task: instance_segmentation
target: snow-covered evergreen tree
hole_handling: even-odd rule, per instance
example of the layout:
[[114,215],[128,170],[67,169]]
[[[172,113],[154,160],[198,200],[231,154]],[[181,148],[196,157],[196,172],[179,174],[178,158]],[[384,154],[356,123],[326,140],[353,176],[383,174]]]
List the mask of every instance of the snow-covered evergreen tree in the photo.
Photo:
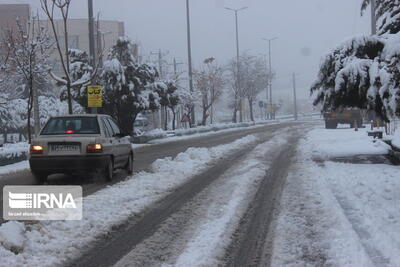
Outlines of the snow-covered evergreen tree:
[[[340,45],[330,53],[326,57],[321,66],[317,79],[311,89],[311,91],[316,97],[314,104],[322,104],[323,111],[354,107],[363,109],[374,110],[382,118],[387,121],[392,117],[400,114],[400,45],[400,34],[398,25],[400,22],[396,20],[394,14],[398,14],[400,11],[399,1],[378,1],[378,11],[379,17],[382,22],[380,29],[380,35],[355,37]],[[394,16],[389,22],[390,16]]]
[[[87,93],[86,86],[90,84],[90,80],[93,69],[89,63],[89,57],[87,53],[83,51],[76,49],[69,49],[69,56],[70,62],[69,67],[71,80],[76,81],[77,85],[72,87],[71,90],[72,98],[77,102],[83,107],[87,106]],[[61,100],[67,100],[68,97],[67,92],[65,85],[62,85],[61,96]]]
[[[376,12],[377,20],[378,34],[381,35],[386,33],[393,34],[400,32],[400,0],[376,0]],[[363,0],[362,7],[362,14],[368,6],[370,4],[370,0]]]
[[111,50],[107,60],[104,63],[103,71],[101,77],[101,81],[104,87],[104,111],[118,120],[119,124],[126,133],[132,133],[133,124],[138,114],[145,110],[158,108],[159,104],[158,101],[159,97],[156,91],[158,85],[154,82],[158,75],[156,69],[146,64],[140,65],[136,63],[132,54],[132,45],[129,39],[125,38],[119,38]]

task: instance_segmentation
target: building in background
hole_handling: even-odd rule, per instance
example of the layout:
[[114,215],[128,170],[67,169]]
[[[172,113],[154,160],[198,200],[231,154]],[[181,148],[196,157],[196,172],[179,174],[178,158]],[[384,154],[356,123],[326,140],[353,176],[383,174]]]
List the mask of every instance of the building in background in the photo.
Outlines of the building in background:
[[[116,42],[118,38],[125,35],[124,22],[109,20],[101,20],[95,22],[95,39],[96,63],[100,59],[100,63],[106,58],[109,50]],[[72,49],[78,49],[87,52],[89,55],[89,42],[88,19],[69,19],[68,24],[68,46]],[[64,49],[64,33],[62,20],[55,20],[57,35],[60,41],[62,49]],[[62,71],[58,53],[55,47],[50,60],[54,62],[54,72],[59,73]],[[51,35],[53,35],[52,29],[49,20],[43,20],[42,22],[44,27],[47,28]],[[98,55],[101,55],[103,52],[103,56],[99,58]]]
[[0,4],[0,61],[1,63],[4,56],[5,58],[6,53],[3,42],[4,38],[4,33],[9,30],[14,31],[18,31],[17,23],[17,19],[20,21],[21,25],[26,25],[30,19],[31,10],[29,4]]

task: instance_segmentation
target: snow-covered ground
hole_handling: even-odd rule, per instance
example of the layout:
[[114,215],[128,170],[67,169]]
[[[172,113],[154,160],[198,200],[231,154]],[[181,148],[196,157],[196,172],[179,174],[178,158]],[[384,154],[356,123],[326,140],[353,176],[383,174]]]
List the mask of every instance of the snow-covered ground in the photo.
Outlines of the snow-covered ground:
[[348,129],[341,129],[333,130],[317,129],[310,132],[306,139],[302,140],[297,153],[297,162],[292,166],[282,198],[280,213],[275,224],[275,238],[273,250],[272,266],[400,266],[400,167],[381,164],[361,164],[339,163],[328,160],[331,158],[364,154],[378,154],[387,152],[388,147],[380,141],[373,143],[371,138],[367,138],[365,129],[358,132]]
[[15,155],[15,156],[28,151],[29,146],[27,142],[20,142],[18,143],[11,143],[13,144],[8,143],[3,145],[3,147],[0,147],[0,157],[4,157],[11,154]]
[[334,130],[322,129],[322,128],[314,130],[309,133],[305,143],[308,149],[307,154],[319,159],[327,159],[337,157],[343,157],[355,155],[364,155],[387,154],[390,146],[380,140],[374,142],[370,141],[373,139],[367,135],[368,128],[361,128],[357,131],[347,128],[339,128]]
[[152,172],[143,172],[136,174],[130,179],[104,189],[84,198],[83,221],[42,221],[32,224],[11,221],[0,225],[0,266],[21,266],[29,263],[29,266],[53,266],[64,262],[78,255],[81,250],[98,237],[105,234],[114,227],[133,215],[141,212],[149,206],[162,198],[186,181],[215,162],[215,160],[246,146],[258,140],[255,136],[251,135],[229,144],[222,145],[212,148],[190,148],[185,152],[178,154],[174,159],[168,158],[156,160],[152,166]]
[[392,141],[392,145],[399,149],[400,149],[400,128],[398,129],[397,130],[393,136],[392,140],[390,141]]
[[29,163],[26,159],[25,161],[20,162],[3,166],[0,167],[0,180],[2,176],[10,174],[16,172],[25,170],[29,168]]

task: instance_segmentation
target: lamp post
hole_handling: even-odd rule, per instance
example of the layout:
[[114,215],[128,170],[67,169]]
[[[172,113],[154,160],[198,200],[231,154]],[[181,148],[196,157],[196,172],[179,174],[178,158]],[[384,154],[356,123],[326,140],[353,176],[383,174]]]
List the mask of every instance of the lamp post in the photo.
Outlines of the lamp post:
[[275,40],[279,38],[275,37],[270,39],[264,38],[263,39],[263,40],[268,42],[268,46],[269,62],[269,72],[270,76],[269,79],[270,79],[269,84],[269,101],[271,112],[270,117],[271,115],[271,119],[274,119],[274,113],[272,109],[273,102],[272,95],[272,68],[271,51],[271,43],[274,39]]
[[228,8],[230,7],[226,7],[224,8],[228,10],[234,12],[235,16],[236,35],[236,39],[237,67],[237,86],[239,94],[239,106],[240,122],[243,122],[243,114],[242,99],[242,95],[240,81],[240,58],[239,39],[238,20],[238,12],[239,12],[248,8],[249,7],[243,7],[238,9]]
[[[186,7],[187,27],[187,39],[188,59],[188,68],[189,84],[190,92],[194,92],[193,85],[193,79],[192,60],[191,41],[191,36],[190,17],[190,9],[189,0],[186,0]],[[191,125],[195,125],[195,107],[193,103],[191,110],[191,115],[190,122],[191,120]]]

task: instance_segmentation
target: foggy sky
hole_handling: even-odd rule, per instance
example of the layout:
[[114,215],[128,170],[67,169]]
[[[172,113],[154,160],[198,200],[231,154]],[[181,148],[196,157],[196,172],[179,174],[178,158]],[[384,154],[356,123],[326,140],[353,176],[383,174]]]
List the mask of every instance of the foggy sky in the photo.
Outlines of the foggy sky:
[[[369,34],[369,13],[360,18],[360,0],[204,0],[191,0],[192,44],[194,67],[199,67],[204,59],[211,56],[216,58],[220,64],[224,64],[236,54],[234,14],[222,7],[226,6],[236,8],[248,5],[248,10],[241,11],[239,17],[240,49],[254,55],[267,54],[267,43],[262,38],[279,37],[272,44],[272,60],[273,68],[277,75],[273,85],[275,94],[285,97],[291,94],[292,86],[291,73],[295,72],[298,76],[299,97],[305,98],[309,96],[308,89],[315,78],[322,57],[338,44],[352,36],[362,34]],[[143,56],[160,48],[170,53],[165,58],[171,62],[174,56],[180,62],[187,63],[186,33],[186,17],[185,0],[94,0],[95,13],[100,12],[100,18],[125,21],[125,32],[132,40],[141,42]],[[87,17],[87,0],[72,0],[71,18]],[[35,8],[40,7],[39,0],[0,0],[0,3],[29,3]],[[185,64],[179,67],[186,70]]]

